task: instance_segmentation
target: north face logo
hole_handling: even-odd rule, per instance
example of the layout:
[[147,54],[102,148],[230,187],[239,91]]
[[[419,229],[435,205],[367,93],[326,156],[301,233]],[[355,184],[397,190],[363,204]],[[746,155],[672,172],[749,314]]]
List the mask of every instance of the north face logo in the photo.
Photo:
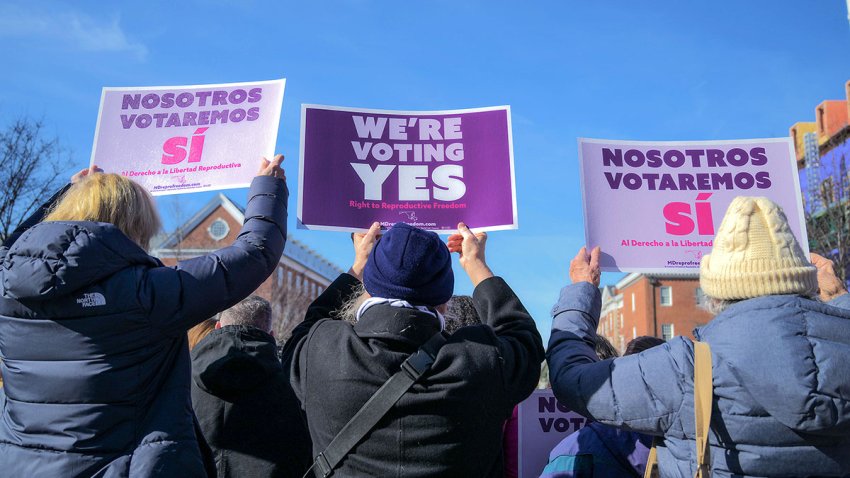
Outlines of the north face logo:
[[105,297],[100,293],[85,293],[82,298],[77,299],[76,302],[82,306],[83,308],[101,306],[105,306],[106,302]]

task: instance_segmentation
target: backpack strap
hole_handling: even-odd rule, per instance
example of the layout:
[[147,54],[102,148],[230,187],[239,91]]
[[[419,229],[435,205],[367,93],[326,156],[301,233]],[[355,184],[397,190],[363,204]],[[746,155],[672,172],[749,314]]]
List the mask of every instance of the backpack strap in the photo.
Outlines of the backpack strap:
[[652,446],[649,453],[644,474],[644,478],[653,478],[658,476],[657,467],[657,442],[658,438],[656,436],[653,440]]
[[696,478],[710,478],[710,447],[708,443],[713,401],[713,390],[712,357],[709,345],[704,342],[694,341],[694,393],[695,415],[695,427],[697,462]]
[[[346,456],[377,424],[395,404],[431,367],[440,349],[447,341],[440,331],[433,336],[414,353],[403,362],[400,370],[390,377],[370,398],[339,432],[325,449],[316,458],[311,468],[319,478],[328,478]],[[305,477],[310,473],[308,469]]]
[[[712,411],[713,397],[713,384],[712,357],[710,347],[706,342],[694,341],[694,392],[695,426],[697,470],[694,478],[707,478],[711,477],[710,468],[710,448],[708,441]],[[657,466],[657,450],[654,442],[648,457],[644,478],[651,478]]]

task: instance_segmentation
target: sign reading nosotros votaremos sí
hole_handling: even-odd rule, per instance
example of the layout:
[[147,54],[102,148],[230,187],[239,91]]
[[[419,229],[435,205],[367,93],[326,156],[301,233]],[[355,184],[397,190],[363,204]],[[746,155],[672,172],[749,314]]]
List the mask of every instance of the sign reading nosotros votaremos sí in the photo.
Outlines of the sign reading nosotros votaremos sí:
[[792,143],[789,138],[690,142],[642,142],[587,139],[580,138],[579,149],[584,204],[586,239],[588,246],[600,246],[603,252],[601,264],[604,271],[655,272],[681,270],[698,271],[701,257],[711,251],[714,237],[728,206],[735,196],[765,196],[778,203],[784,210],[791,229],[804,251],[808,251],[798,172]]
[[163,87],[103,88],[91,162],[110,172],[119,173],[139,183],[155,195],[171,194],[241,187],[247,187],[256,174],[261,157],[272,158],[278,130],[285,79],[259,82]]
[[348,231],[362,230],[377,220],[385,227],[401,221],[426,230],[443,231],[455,230],[459,221],[479,230],[513,229],[517,226],[510,116],[509,106],[502,107],[424,112],[373,110],[311,105],[303,105],[298,207],[299,226],[309,229]]

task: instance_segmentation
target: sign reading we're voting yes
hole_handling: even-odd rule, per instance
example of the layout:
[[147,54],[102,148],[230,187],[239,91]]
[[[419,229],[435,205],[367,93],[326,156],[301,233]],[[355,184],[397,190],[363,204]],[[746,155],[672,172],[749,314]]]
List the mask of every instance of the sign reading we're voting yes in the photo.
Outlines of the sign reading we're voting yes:
[[461,221],[478,230],[515,229],[517,224],[510,114],[508,106],[444,111],[394,111],[309,105],[303,105],[298,206],[299,227],[320,230],[355,231],[366,229],[376,221],[387,227],[399,222],[434,231],[453,231]]
[[261,157],[272,158],[277,135],[285,84],[285,79],[259,82],[163,87],[103,88],[91,162],[108,172],[114,172],[133,179],[155,195],[161,195],[242,187],[247,187],[257,172]]
[[717,141],[673,142],[644,142],[589,139],[579,138],[579,152],[587,245],[602,247],[601,267],[605,271],[660,272],[676,269],[698,271],[702,256],[711,252],[714,237],[730,203],[737,196],[764,196],[779,204],[787,217],[789,227],[806,253],[808,247],[796,159],[790,138]]

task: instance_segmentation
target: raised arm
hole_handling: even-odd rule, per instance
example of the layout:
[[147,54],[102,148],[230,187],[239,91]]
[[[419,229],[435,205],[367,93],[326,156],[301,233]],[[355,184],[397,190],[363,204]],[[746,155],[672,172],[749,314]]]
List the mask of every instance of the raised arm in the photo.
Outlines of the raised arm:
[[599,289],[598,247],[588,256],[584,247],[571,264],[570,275],[574,283],[565,287],[553,311],[554,319],[547,355],[552,386],[557,399],[576,412],[603,423],[651,434],[663,434],[676,419],[684,398],[682,384],[693,383],[692,343],[681,338],[638,354],[600,362],[594,351],[594,341],[601,308],[601,295]]
[[208,317],[233,305],[249,295],[272,273],[279,261],[285,245],[288,192],[283,171],[279,166],[283,158],[279,154],[270,162],[265,160],[257,177],[252,181],[242,229],[232,245],[205,255],[180,262],[174,267],[163,267],[151,269],[145,272],[139,292],[141,303],[148,305],[156,327],[168,334],[184,333],[189,328]]
[[458,233],[449,237],[448,246],[450,251],[460,253],[459,261],[474,285],[473,300],[483,322],[492,328],[498,341],[499,354],[501,359],[503,384],[509,400],[515,404],[526,398],[534,389],[539,379],[540,365],[545,357],[540,335],[532,318],[513,291],[501,277],[494,276],[485,259],[486,233],[473,234],[465,224],[461,223],[458,227]]
[[332,317],[331,313],[342,308],[343,304],[352,298],[354,292],[361,283],[363,271],[369,256],[380,235],[380,223],[374,222],[367,233],[357,233],[351,236],[355,252],[353,264],[347,273],[342,274],[310,305],[306,314],[305,320],[294,329],[290,338],[286,343],[281,354],[282,365],[290,374],[290,382],[297,397],[303,404],[307,372],[307,363],[306,354],[301,355],[309,340],[309,333],[314,324],[320,320]]

